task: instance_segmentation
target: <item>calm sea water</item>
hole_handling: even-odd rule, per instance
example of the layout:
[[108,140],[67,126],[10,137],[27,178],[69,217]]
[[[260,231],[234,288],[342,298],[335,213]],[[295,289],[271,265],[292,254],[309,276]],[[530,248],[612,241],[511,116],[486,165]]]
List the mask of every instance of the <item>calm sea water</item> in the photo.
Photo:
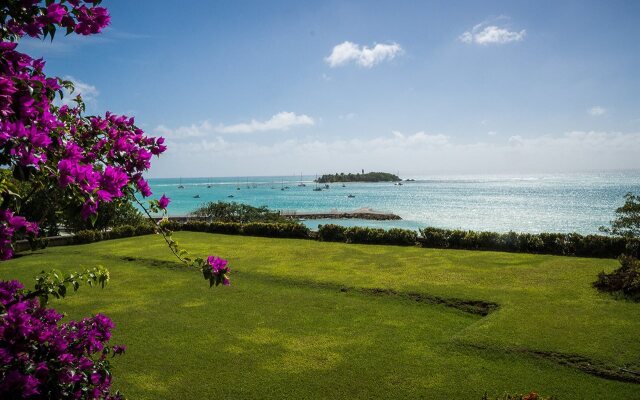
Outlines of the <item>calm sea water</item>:
[[[511,230],[521,232],[563,232],[596,233],[599,227],[607,224],[614,216],[614,210],[623,203],[623,195],[628,192],[640,193],[640,171],[597,173],[520,175],[470,175],[415,177],[416,182],[405,182],[400,186],[389,183],[362,183],[332,184],[328,190],[314,191],[313,176],[266,177],[151,179],[150,184],[155,195],[165,194],[172,199],[169,209],[171,215],[185,215],[203,203],[210,201],[234,201],[256,206],[267,205],[270,209],[305,211],[353,210],[364,207],[395,213],[402,217],[401,221],[329,220],[310,220],[304,222],[314,229],[319,224],[332,223],[389,228],[396,227],[415,229],[428,226],[504,232]],[[298,186],[301,182],[307,186]],[[181,183],[185,188],[178,188]],[[286,185],[289,189],[281,190]]]

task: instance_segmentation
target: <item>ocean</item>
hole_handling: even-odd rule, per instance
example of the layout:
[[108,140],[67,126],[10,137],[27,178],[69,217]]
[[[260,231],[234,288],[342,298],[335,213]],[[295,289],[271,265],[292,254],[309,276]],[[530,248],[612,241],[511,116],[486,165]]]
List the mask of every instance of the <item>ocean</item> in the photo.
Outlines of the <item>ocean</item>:
[[428,226],[502,232],[576,232],[584,234],[597,233],[600,226],[607,225],[615,216],[615,209],[624,203],[623,195],[629,191],[640,195],[640,171],[513,175],[457,175],[411,176],[403,178],[416,180],[398,185],[391,183],[361,183],[331,184],[329,189],[314,192],[313,176],[191,178],[151,179],[150,184],[156,198],[165,193],[172,201],[169,207],[169,215],[178,216],[186,215],[201,204],[211,201],[232,201],[284,211],[329,211],[333,209],[344,211],[366,208],[398,214],[403,220],[393,221],[346,220],[308,220],[303,222],[314,229],[320,224],[335,223],[348,226],[393,227],[416,229]]

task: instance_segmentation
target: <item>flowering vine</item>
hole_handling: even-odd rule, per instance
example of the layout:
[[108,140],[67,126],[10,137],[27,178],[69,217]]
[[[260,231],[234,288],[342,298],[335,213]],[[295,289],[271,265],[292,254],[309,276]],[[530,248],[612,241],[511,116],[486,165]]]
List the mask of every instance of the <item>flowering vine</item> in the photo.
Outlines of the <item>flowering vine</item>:
[[[39,234],[38,223],[19,216],[22,199],[15,188],[15,181],[35,183],[43,190],[63,190],[64,198],[59,200],[86,220],[96,219],[99,205],[123,198],[135,199],[150,218],[152,212],[165,212],[170,200],[165,196],[149,200],[146,206],[136,195],[150,199],[152,193],[143,173],[149,169],[152,157],[161,155],[166,149],[163,138],[148,137],[135,123],[134,118],[108,112],[100,116],[84,116],[85,106],[80,95],[76,96],[72,105],[56,105],[56,99],[63,96],[64,91],[73,92],[74,83],[44,74],[45,62],[18,51],[19,39],[25,36],[52,40],[59,30],[72,34],[89,35],[101,32],[110,22],[110,16],[99,0],[6,0],[0,3],[0,167],[11,171],[12,179],[0,176],[0,260],[13,257],[13,243],[20,238],[33,238]],[[119,398],[110,394],[111,378],[107,354],[121,354],[125,347],[107,345],[113,324],[106,316],[99,315],[79,321],[61,322],[62,316],[46,306],[50,296],[60,298],[66,295],[68,286],[77,291],[81,283],[105,285],[109,280],[108,271],[101,266],[79,273],[63,274],[58,271],[44,272],[37,277],[34,291],[25,290],[21,283],[0,281],[0,398]],[[226,261],[216,257],[194,258],[173,239],[171,232],[161,222],[156,228],[180,262],[199,268],[211,285],[229,285],[229,269]]]

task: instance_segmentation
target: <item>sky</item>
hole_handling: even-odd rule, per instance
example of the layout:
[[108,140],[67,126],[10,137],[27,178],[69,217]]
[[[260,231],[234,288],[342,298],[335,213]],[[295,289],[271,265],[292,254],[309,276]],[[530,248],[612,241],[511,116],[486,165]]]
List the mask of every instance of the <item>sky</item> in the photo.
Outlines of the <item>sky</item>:
[[365,170],[397,172],[409,176],[449,173],[516,173],[565,172],[640,168],[640,1],[321,1],[233,1],[103,0],[113,18],[110,26],[102,35],[87,37],[56,37],[53,43],[28,39],[19,44],[23,52],[47,59],[46,73],[72,79],[87,101],[89,114],[101,114],[108,110],[135,116],[137,124],[150,135],[166,137],[170,150],[154,161],[149,177],[176,177],[316,174]]

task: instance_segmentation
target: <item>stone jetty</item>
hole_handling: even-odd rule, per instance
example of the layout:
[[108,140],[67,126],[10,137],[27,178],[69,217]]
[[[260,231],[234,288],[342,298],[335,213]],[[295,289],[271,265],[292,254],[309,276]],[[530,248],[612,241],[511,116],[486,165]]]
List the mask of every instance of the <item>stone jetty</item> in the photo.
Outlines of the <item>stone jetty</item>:
[[379,220],[401,220],[402,218],[396,214],[378,211],[368,208],[361,208],[353,211],[340,211],[335,209],[325,212],[309,212],[287,211],[281,211],[281,215],[282,215],[288,218],[301,220],[302,219],[356,219]]

